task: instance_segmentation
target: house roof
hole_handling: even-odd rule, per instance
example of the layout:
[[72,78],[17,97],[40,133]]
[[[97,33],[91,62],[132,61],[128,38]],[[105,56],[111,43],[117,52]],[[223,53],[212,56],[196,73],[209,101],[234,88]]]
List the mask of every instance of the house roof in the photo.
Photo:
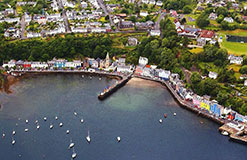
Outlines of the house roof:
[[212,38],[214,36],[215,32],[213,31],[206,30],[202,30],[201,35],[201,37],[206,38]]

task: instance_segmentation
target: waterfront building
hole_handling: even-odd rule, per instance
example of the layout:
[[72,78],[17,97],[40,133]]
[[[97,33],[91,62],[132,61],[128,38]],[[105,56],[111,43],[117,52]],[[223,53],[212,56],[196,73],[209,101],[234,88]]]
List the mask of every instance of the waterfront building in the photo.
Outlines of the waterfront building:
[[55,59],[55,63],[54,66],[58,68],[62,68],[66,66],[65,65],[67,61],[68,60],[62,59],[57,59],[56,61]]
[[81,61],[79,60],[74,60],[71,62],[65,62],[65,67],[70,68],[77,68],[81,67]]
[[12,67],[16,66],[16,61],[15,60],[11,60],[7,63],[5,63],[1,66],[5,68],[7,67],[10,68],[14,68]]
[[208,78],[216,79],[218,75],[216,72],[212,72],[210,71],[208,76],[210,77]]
[[117,68],[117,72],[126,73],[130,73],[132,71],[132,67],[131,66],[123,65],[118,65]]
[[144,57],[141,57],[140,55],[139,60],[139,65],[144,66],[148,64],[148,58]]
[[142,75],[143,71],[143,67],[139,66],[136,66],[135,73],[135,74],[139,76]]
[[16,63],[16,67],[20,68],[23,67],[24,62],[22,60],[18,60]]
[[171,72],[168,70],[160,70],[158,75],[160,79],[165,80],[169,80],[169,79]]
[[86,57],[83,61],[83,67],[84,69],[89,67],[89,58]]
[[94,68],[98,68],[99,66],[99,64],[97,60],[92,60],[90,64],[91,67]]
[[48,67],[48,63],[42,62],[31,62],[31,68],[47,68]]

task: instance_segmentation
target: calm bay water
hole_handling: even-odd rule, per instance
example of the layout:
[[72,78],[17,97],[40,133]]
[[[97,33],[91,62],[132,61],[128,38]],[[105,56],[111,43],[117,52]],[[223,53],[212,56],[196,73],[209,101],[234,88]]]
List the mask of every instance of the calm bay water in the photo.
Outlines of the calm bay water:
[[[99,160],[164,160],[164,159],[217,160],[221,159],[228,160],[242,160],[246,159],[247,150],[247,146],[231,142],[225,137],[219,134],[218,129],[218,125],[208,120],[198,117],[194,114],[179,107],[167,90],[160,85],[145,81],[140,86],[140,81],[133,80],[104,101],[99,101],[96,96],[106,85],[115,83],[116,80],[109,79],[104,77],[100,81],[98,77],[90,78],[86,76],[83,78],[79,75],[50,75],[26,79],[13,86],[13,94],[8,95],[1,93],[0,100],[4,105],[0,115],[0,134],[5,133],[6,137],[0,139],[0,160],[40,160],[44,159],[51,160],[66,160],[71,159],[72,150],[67,150],[71,139],[75,144],[75,152],[78,154],[76,159]],[[89,129],[92,142],[88,144],[85,139]],[[169,115],[161,124],[157,121],[163,117],[164,112]],[[39,119],[40,130],[36,130],[36,125],[34,121]],[[16,140],[16,144],[12,147],[11,143],[12,137]],[[116,137],[121,135],[121,142],[117,144]],[[49,124],[54,124],[54,129],[49,129]],[[16,132],[15,136],[11,135],[13,128]],[[61,121],[65,125],[62,127],[58,126]],[[66,129],[70,129],[70,134],[66,134]],[[73,115],[74,111],[78,112],[78,116]],[[42,120],[45,115],[47,117],[47,121]],[[79,122],[82,117],[84,119],[84,123]],[[28,124],[24,123],[26,119],[30,120]],[[29,132],[24,132],[24,128],[28,128]],[[172,116],[175,111],[178,116]],[[55,120],[55,116],[58,116],[59,120]],[[199,123],[203,120],[203,124]]]

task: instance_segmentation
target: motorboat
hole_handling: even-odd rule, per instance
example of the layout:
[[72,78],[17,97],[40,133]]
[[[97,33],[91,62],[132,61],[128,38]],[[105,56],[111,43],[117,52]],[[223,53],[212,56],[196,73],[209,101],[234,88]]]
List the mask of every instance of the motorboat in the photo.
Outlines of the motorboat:
[[80,76],[83,78],[84,78],[84,75]]
[[71,132],[68,130],[67,129],[66,134],[69,134]]
[[167,118],[167,114],[164,114],[164,118]]
[[221,134],[225,136],[228,136],[230,134],[226,131],[222,131]]
[[85,121],[82,119],[79,121],[82,123]]
[[91,142],[90,133],[88,130],[88,137],[87,135],[86,139],[89,144]]
[[78,115],[77,112],[74,112],[74,115],[77,116]]
[[164,121],[161,119],[159,119],[159,123],[162,123]]
[[75,144],[72,142],[72,141],[71,139],[70,144],[68,148],[69,149],[73,148]]
[[28,132],[28,129],[27,128],[23,131]]
[[38,120],[36,120],[35,122],[37,125],[38,121]]
[[101,80],[101,78],[98,79]]
[[44,121],[48,120],[47,119],[47,117],[44,117]]
[[119,143],[121,140],[121,139],[118,135],[117,140]]
[[58,117],[56,115],[55,120],[58,120]]
[[12,135],[15,135],[16,133],[17,132],[13,130],[12,133]]
[[28,123],[30,121],[26,120],[25,122]]
[[62,127],[63,125],[63,123],[60,123],[59,126]]
[[176,116],[176,113],[172,114],[175,116]]
[[36,129],[37,127],[38,131],[40,129],[40,125],[37,125]]
[[13,146],[16,142],[12,137],[12,144]]
[[53,127],[52,123],[50,126],[50,129],[54,128]]
[[6,137],[5,136],[4,132],[2,135],[2,138]]

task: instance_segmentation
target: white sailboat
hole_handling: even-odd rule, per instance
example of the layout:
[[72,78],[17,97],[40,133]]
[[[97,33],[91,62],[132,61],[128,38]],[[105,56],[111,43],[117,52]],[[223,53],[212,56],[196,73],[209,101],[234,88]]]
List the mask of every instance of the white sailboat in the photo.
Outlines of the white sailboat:
[[35,122],[37,125],[38,121],[38,120],[36,120]]
[[2,136],[3,139],[5,137],[5,133],[3,133]]
[[23,131],[28,132],[28,129],[27,128]]
[[118,142],[122,141],[121,140],[120,136],[118,136],[117,139]]
[[77,112],[74,111],[74,115],[77,116],[78,115]]
[[63,125],[63,123],[60,123],[59,126],[62,127]]
[[47,119],[47,117],[44,117],[44,121],[48,120]]
[[30,121],[26,120],[25,122],[28,123]]
[[75,144],[71,141],[73,140],[70,140],[70,144],[68,148],[69,149],[73,148]]
[[16,142],[12,136],[12,144],[13,146]]
[[82,119],[79,121],[82,123],[85,121]]
[[73,147],[73,152],[71,158],[72,156],[72,159],[76,158],[77,154],[75,152]]
[[176,113],[172,114],[175,116],[176,116]]
[[58,120],[58,117],[56,115],[55,120]]
[[91,142],[90,133],[88,129],[88,137],[87,135],[86,139],[89,144]]
[[66,134],[69,134],[71,132],[68,130],[67,129]]
[[13,130],[12,133],[12,135],[15,135],[16,133],[17,132]]
[[38,131],[40,129],[40,125],[37,125],[36,129],[37,128]]
[[162,123],[164,121],[161,119],[159,119],[159,123]]
[[50,129],[54,128],[53,127],[52,123],[50,126]]

